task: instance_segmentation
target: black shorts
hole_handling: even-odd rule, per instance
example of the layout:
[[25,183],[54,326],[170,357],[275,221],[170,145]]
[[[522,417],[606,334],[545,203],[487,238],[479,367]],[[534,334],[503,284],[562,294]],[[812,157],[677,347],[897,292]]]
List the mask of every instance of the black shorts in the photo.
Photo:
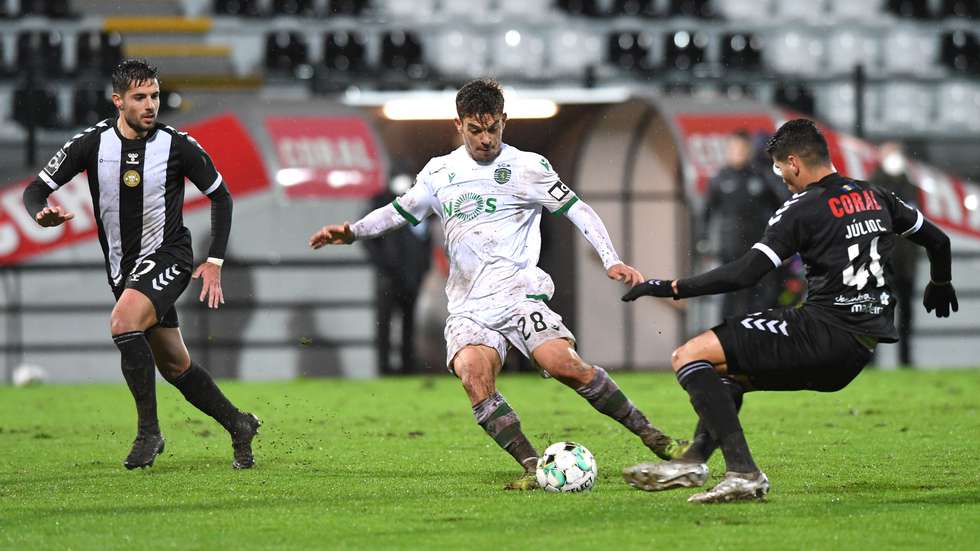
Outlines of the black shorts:
[[874,353],[853,334],[814,318],[805,308],[775,309],[758,314],[731,318],[713,329],[722,344],[730,374],[747,378],[752,388],[758,390],[809,390],[831,392],[842,389],[856,377],[871,358]]
[[179,327],[179,321],[174,304],[189,284],[191,273],[190,267],[180,262],[173,255],[157,252],[148,256],[137,265],[121,285],[113,287],[113,292],[117,301],[125,289],[135,289],[149,298],[154,307],[158,321],[157,325],[161,327],[174,328]]

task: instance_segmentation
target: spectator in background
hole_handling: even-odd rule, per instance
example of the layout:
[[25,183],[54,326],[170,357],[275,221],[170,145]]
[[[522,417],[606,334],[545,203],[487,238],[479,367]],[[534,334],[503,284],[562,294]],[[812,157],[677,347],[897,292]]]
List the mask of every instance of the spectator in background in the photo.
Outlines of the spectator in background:
[[[729,263],[739,258],[762,236],[773,212],[781,206],[783,198],[764,173],[754,168],[752,162],[753,156],[752,137],[745,130],[738,130],[729,137],[726,150],[726,165],[709,182],[701,224],[701,242],[698,247],[702,252],[712,250],[717,256],[721,263]],[[774,277],[767,277],[758,286],[723,295],[722,317],[726,318],[767,309],[774,306],[779,290]],[[712,238],[712,227],[716,237]]]
[[[920,251],[918,246],[906,239],[898,239],[890,261],[886,266],[898,302],[899,364],[907,368],[913,365],[910,347],[912,332],[912,297],[914,290]],[[869,181],[892,191],[901,199],[913,207],[918,207],[918,190],[906,174],[907,164],[902,145],[894,142],[885,142],[880,148],[881,163]]]
[[[380,238],[364,241],[371,262],[376,268],[376,316],[378,327],[376,339],[376,348],[380,372],[385,375],[398,373],[407,374],[420,371],[416,358],[414,345],[415,325],[415,308],[424,277],[431,265],[432,251],[427,221],[423,220],[418,226],[407,225]],[[391,203],[393,199],[405,193],[413,184],[413,178],[406,174],[397,174],[391,178],[388,188],[375,196],[368,212]],[[397,310],[401,317],[401,361],[400,370],[396,371],[391,364],[391,326],[393,315]]]

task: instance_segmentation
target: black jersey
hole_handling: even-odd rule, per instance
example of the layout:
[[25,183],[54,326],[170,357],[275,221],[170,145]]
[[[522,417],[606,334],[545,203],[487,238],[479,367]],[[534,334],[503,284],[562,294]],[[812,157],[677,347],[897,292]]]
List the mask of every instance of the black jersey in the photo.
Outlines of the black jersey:
[[777,265],[798,252],[806,265],[808,296],[804,306],[815,316],[828,323],[858,334],[872,336],[884,342],[896,342],[898,336],[893,321],[895,300],[884,268],[895,246],[896,234],[909,235],[919,230],[924,219],[921,213],[884,188],[866,182],[849,179],[834,172],[793,197],[774,213],[762,240],[752,247],[763,252]]
[[202,193],[209,195],[224,187],[222,179],[208,155],[193,138],[159,122],[143,139],[131,140],[122,136],[113,119],[107,119],[75,135],[60,149],[39,174],[39,180],[55,191],[82,171],[86,171],[98,225],[98,235],[105,257],[107,274],[111,285],[117,286],[143,258],[158,251],[168,253],[189,267],[193,261],[190,231],[182,224],[185,178],[193,182]]

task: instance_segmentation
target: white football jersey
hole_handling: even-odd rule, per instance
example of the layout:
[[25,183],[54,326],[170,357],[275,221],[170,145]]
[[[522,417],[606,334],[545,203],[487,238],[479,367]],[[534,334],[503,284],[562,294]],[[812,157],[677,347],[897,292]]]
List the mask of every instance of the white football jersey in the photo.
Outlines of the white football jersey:
[[394,208],[412,224],[417,224],[430,213],[436,213],[442,221],[450,270],[446,291],[449,301],[449,314],[464,314],[478,319],[493,320],[506,313],[515,303],[531,298],[546,300],[554,293],[554,285],[549,275],[537,267],[541,247],[540,222],[543,207],[553,214],[562,214],[578,200],[577,196],[564,184],[544,157],[503,144],[499,156],[488,164],[481,164],[472,159],[463,146],[444,156],[432,158],[419,174],[413,187],[393,202]]

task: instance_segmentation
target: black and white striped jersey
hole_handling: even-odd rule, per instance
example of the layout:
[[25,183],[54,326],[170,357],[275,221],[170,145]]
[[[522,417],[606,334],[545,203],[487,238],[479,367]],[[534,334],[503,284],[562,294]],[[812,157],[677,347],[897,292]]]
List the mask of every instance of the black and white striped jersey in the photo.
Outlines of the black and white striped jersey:
[[39,180],[55,191],[82,171],[86,171],[98,225],[98,235],[105,256],[107,272],[111,286],[118,286],[142,259],[157,251],[167,252],[190,268],[193,261],[190,231],[183,225],[184,179],[188,179],[206,196],[225,190],[221,176],[204,150],[191,136],[159,122],[143,139],[131,140],[122,136],[113,119],[107,119],[73,136],[38,174]]

